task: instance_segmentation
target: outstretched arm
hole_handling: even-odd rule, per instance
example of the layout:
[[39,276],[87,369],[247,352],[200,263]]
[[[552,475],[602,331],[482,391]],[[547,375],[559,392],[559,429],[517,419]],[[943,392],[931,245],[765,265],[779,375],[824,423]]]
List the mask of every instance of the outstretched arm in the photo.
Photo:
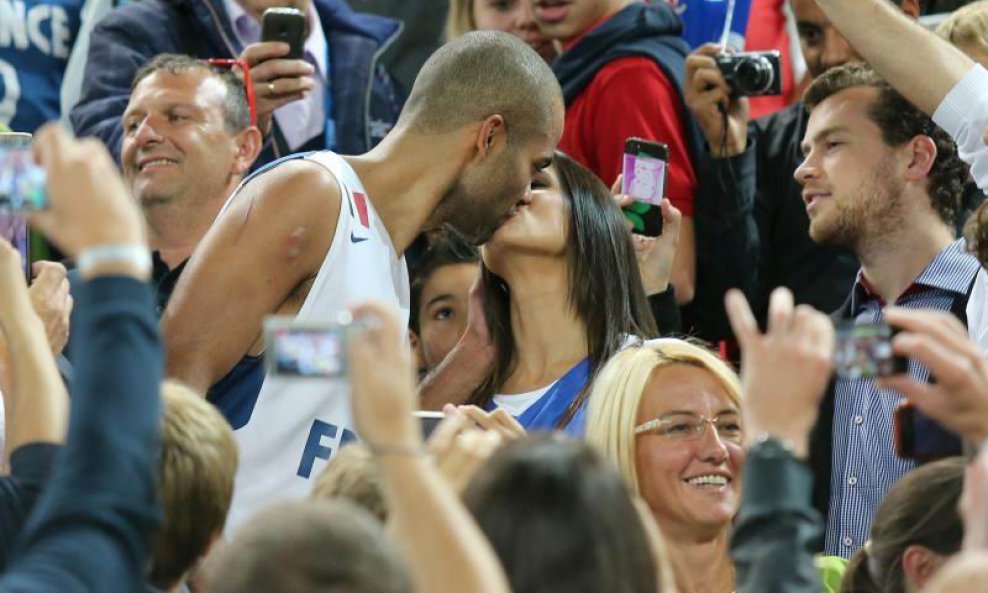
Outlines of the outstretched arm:
[[928,114],[932,115],[944,98],[964,77],[975,63],[960,51],[907,17],[893,5],[884,0],[815,0],[831,21],[860,55],[882,76],[908,99]]

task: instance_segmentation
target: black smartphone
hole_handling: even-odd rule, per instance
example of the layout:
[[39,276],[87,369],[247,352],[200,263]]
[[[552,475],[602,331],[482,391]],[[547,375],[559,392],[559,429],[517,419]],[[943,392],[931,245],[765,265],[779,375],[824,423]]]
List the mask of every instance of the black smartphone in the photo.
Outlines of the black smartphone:
[[908,359],[894,355],[891,341],[896,332],[886,324],[852,324],[837,327],[837,345],[834,358],[834,370],[837,376],[846,379],[857,379],[892,376],[906,373],[908,369]]
[[961,438],[926,416],[907,400],[897,407],[893,419],[894,442],[896,453],[899,457],[924,462],[934,461],[963,454],[963,444]]
[[303,59],[304,53],[304,43],[306,36],[306,21],[304,13],[294,8],[280,7],[266,9],[262,16],[262,32],[261,41],[266,42],[281,42],[288,43],[290,47],[289,54],[283,59]]
[[639,138],[628,138],[625,142],[623,165],[622,193],[631,196],[635,199],[634,203],[624,209],[625,217],[633,223],[633,232],[646,236],[656,237],[662,234],[662,221],[661,204],[664,197],[665,182],[668,163],[668,145]]

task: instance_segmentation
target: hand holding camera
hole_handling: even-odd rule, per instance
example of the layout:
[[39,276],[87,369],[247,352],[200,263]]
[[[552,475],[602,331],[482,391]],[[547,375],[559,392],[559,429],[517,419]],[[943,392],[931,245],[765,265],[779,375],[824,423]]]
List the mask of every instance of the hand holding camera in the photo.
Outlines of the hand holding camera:
[[[96,139],[75,140],[57,124],[48,124],[35,136],[34,149],[38,162],[46,172],[49,209],[30,215],[30,222],[68,255],[75,256],[91,248],[106,246],[129,246],[145,248],[144,221],[140,210],[122,181],[120,175],[105,146]],[[150,270],[125,265],[114,271],[146,278]]]
[[[746,149],[749,118],[749,105],[746,97],[735,94],[718,64],[718,58],[723,53],[720,45],[706,44],[689,55],[686,60],[685,101],[706,139],[710,153],[718,158],[725,158],[741,154]],[[725,130],[725,113],[727,125]]]
[[879,387],[893,389],[907,397],[922,413],[970,441],[979,442],[988,438],[988,360],[970,340],[963,325],[950,313],[931,311],[918,311],[890,308],[884,313],[888,322],[902,331],[891,341],[895,354],[914,359],[928,368],[935,383],[920,382],[904,374],[880,379]]

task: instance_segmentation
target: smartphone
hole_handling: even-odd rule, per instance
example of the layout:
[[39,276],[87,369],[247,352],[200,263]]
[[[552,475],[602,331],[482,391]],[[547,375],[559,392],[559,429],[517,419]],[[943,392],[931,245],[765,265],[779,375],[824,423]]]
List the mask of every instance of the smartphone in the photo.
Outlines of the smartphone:
[[45,171],[34,162],[31,146],[32,140],[31,133],[0,133],[0,213],[24,213],[42,209],[48,206],[45,189],[46,177]]
[[635,202],[624,209],[625,216],[633,223],[633,232],[650,237],[656,237],[662,234],[662,216],[660,207],[664,196],[665,181],[668,162],[668,146],[662,143],[650,141],[639,138],[628,138],[625,142],[622,175],[622,193],[633,197]]
[[834,358],[834,370],[837,376],[846,379],[856,379],[882,377],[904,374],[908,371],[908,359],[894,355],[891,340],[896,332],[886,324],[850,324],[838,327],[836,334],[837,345]]
[[441,412],[420,410],[413,412],[413,415],[420,421],[423,438],[427,440],[446,416]]
[[897,407],[893,419],[893,431],[896,454],[900,457],[923,462],[933,461],[963,454],[963,443],[960,437],[926,416],[907,400]]
[[289,43],[290,51],[283,59],[291,59],[302,60],[304,55],[304,43],[306,36],[306,19],[304,13],[294,8],[281,7],[266,9],[262,16],[262,30],[261,41],[266,42],[280,42]]
[[336,322],[314,321],[310,320],[300,321],[294,318],[273,316],[265,319],[264,326],[265,352],[265,367],[268,375],[307,379],[330,379],[345,378],[347,374],[347,332],[350,326],[349,315],[344,315]]

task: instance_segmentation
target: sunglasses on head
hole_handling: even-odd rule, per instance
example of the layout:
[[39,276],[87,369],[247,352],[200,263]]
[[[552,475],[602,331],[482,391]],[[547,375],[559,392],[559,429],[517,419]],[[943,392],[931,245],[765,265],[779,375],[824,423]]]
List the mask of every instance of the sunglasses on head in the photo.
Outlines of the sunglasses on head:
[[245,60],[237,58],[233,59],[225,58],[226,59],[215,58],[203,60],[212,67],[223,68],[232,70],[237,69],[242,73],[242,80],[245,87],[245,91],[249,109],[250,125],[257,126],[257,114],[255,96],[250,74],[250,68],[248,64]]

